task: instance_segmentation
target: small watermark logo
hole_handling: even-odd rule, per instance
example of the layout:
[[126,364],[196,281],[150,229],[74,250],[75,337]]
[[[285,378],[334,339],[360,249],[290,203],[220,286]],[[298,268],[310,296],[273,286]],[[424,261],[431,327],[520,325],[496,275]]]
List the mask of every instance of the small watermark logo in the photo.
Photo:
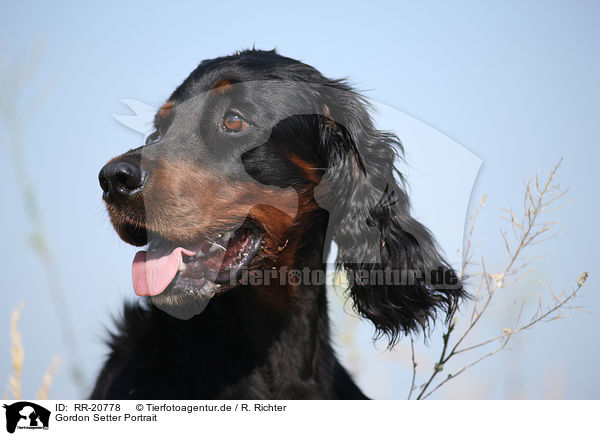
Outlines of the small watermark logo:
[[35,429],[48,429],[51,412],[45,408],[32,402],[22,401],[8,405],[4,404],[6,419],[6,430],[10,433],[14,433],[16,429],[24,429],[28,430]]

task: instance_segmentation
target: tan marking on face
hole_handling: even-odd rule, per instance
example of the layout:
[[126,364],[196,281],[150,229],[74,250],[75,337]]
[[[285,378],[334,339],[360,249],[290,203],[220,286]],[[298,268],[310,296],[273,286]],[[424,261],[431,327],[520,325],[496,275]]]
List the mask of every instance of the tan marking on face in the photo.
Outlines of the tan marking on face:
[[293,189],[283,189],[260,184],[247,176],[239,180],[231,180],[223,175],[216,174],[207,169],[183,161],[173,162],[161,159],[155,162],[146,162],[146,168],[152,173],[143,191],[147,227],[168,239],[176,241],[192,241],[215,232],[237,227],[242,224],[252,209],[260,205],[269,205],[293,219],[298,211],[298,197]]
[[231,90],[232,88],[232,82],[226,79],[219,79],[211,88],[211,93],[216,94],[223,94]]
[[[129,225],[140,226],[167,239],[183,245],[193,243],[226,230],[237,229],[248,217],[263,229],[261,248],[257,254],[260,269],[278,269],[284,266],[291,268],[297,267],[297,251],[307,240],[306,230],[310,223],[310,214],[318,208],[311,189],[298,193],[293,188],[283,189],[258,183],[248,176],[239,180],[231,180],[223,175],[216,174],[207,169],[182,161],[174,162],[161,159],[145,162],[145,168],[151,175],[141,194],[124,207],[108,204],[107,208],[114,226],[121,238],[130,243],[125,230]],[[295,288],[274,283],[269,286],[258,287],[256,296],[274,307],[283,310],[293,299]]]
[[164,104],[163,104],[158,113],[160,117],[164,118],[168,116],[175,105],[175,103],[171,101],[168,101]]
[[316,185],[319,184],[324,173],[324,170],[316,167],[315,165],[311,163],[306,161],[295,155],[291,154],[288,157],[292,163],[298,167],[302,172],[306,179]]

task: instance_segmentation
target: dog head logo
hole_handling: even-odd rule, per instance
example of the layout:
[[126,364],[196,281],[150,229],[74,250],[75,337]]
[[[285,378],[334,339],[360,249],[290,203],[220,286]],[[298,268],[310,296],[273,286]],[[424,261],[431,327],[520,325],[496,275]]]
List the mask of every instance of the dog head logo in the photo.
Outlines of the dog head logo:
[[8,405],[4,405],[6,417],[6,428],[9,433],[14,433],[17,428],[22,429],[48,429],[51,412],[43,407],[31,402],[22,401]]

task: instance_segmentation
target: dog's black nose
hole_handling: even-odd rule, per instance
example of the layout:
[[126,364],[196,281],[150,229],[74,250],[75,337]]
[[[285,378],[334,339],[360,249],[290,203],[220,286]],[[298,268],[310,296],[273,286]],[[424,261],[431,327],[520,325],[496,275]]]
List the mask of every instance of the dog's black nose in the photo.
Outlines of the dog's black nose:
[[125,161],[118,161],[109,163],[102,168],[99,174],[99,182],[103,192],[103,198],[108,202],[126,203],[131,197],[142,189],[146,180],[146,172],[138,165]]

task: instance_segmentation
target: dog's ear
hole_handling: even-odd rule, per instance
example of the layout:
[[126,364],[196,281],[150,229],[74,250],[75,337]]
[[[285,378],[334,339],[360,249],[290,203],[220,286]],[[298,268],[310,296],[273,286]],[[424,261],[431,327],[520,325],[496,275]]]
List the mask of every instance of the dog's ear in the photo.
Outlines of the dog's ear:
[[402,153],[401,144],[395,135],[374,128],[366,101],[342,82],[332,82],[320,116],[321,154],[327,156],[328,169],[324,179],[321,201],[330,214],[328,231],[338,246],[337,265],[345,270],[349,284],[349,292],[355,310],[374,324],[378,336],[387,335],[390,347],[396,343],[400,334],[426,328],[435,317],[439,308],[449,317],[454,312],[458,301],[464,294],[456,273],[442,257],[430,232],[410,215],[410,207],[403,180],[393,164],[397,154]]

